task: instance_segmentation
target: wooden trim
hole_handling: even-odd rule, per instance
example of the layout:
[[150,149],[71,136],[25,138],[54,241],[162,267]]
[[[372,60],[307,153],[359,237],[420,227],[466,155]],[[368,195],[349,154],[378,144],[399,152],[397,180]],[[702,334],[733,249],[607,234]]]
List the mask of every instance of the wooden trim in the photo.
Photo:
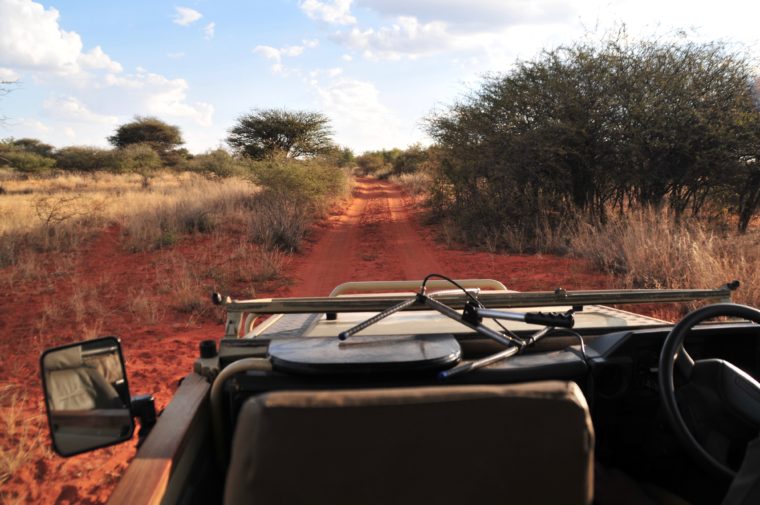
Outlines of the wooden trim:
[[208,394],[210,386],[204,377],[192,373],[184,379],[169,405],[165,409],[119,483],[108,502],[111,505],[151,505],[161,503],[174,468],[188,443],[188,435],[191,426]]

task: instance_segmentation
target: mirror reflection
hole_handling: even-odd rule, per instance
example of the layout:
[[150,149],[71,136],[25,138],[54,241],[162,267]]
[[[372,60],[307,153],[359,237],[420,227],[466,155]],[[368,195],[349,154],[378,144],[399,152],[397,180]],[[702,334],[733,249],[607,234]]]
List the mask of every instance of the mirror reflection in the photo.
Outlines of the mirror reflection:
[[43,379],[52,437],[56,452],[65,456],[108,445],[131,438],[134,427],[130,409],[130,400],[118,339],[109,337],[47,351],[42,358]]

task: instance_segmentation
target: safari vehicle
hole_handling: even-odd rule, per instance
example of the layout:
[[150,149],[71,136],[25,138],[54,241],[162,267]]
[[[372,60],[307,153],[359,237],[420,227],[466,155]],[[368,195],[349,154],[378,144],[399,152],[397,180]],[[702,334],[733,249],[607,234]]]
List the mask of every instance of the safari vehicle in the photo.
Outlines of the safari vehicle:
[[[513,504],[760,504],[760,443],[755,440],[760,424],[760,385],[752,376],[760,371],[760,310],[730,303],[737,281],[717,289],[513,292],[494,280],[451,281],[433,274],[423,281],[349,283],[339,286],[329,297],[239,300],[213,296],[228,311],[223,337],[201,343],[199,358],[157,421],[149,397],[131,398],[118,340],[112,337],[47,350],[40,359],[53,446],[64,457],[130,439],[140,418],[139,451],[109,501],[115,504],[179,503],[328,504],[508,503]],[[655,304],[684,301],[711,302],[674,324],[612,306],[638,303]]]

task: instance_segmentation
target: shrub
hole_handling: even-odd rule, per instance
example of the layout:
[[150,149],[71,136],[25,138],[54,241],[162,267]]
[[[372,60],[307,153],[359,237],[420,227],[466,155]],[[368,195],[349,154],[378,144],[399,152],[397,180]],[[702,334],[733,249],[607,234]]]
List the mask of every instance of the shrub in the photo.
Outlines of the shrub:
[[431,177],[429,174],[422,172],[418,172],[414,173],[403,173],[399,175],[391,176],[390,180],[404,188],[407,193],[414,196],[425,195],[429,194],[433,182]]
[[393,174],[397,175],[416,172],[428,161],[428,150],[424,148],[419,144],[415,144],[402,152],[393,160],[392,167]]
[[171,166],[181,163],[184,155],[174,150],[180,145],[184,143],[179,127],[168,124],[154,117],[144,117],[136,116],[133,121],[120,126],[112,136],[108,137],[108,141],[117,148],[124,149],[130,146],[140,144],[147,144],[160,156],[164,164]]
[[187,168],[192,171],[207,174],[213,174],[222,177],[228,177],[238,175],[242,175],[246,170],[246,166],[244,163],[232,156],[226,151],[220,148],[194,157],[188,161]]
[[313,218],[324,213],[335,199],[347,195],[349,188],[347,171],[319,159],[305,161],[278,159],[251,163],[251,169],[255,181],[266,189],[255,198],[252,204],[253,219],[250,225],[251,239],[269,249],[275,248],[290,252],[298,250]]
[[10,140],[9,143],[14,148],[21,151],[34,153],[44,157],[53,157],[54,146],[44,143],[37,139],[29,138],[21,138],[23,139]]
[[289,195],[269,189],[258,195],[254,200],[252,206],[252,218],[250,222],[250,235],[252,241],[260,244],[267,250],[279,249],[288,252],[298,251],[312,219],[312,214],[309,209],[308,203],[293,194]]
[[447,213],[459,219],[464,214],[472,215],[461,223],[477,223],[486,231],[498,229],[505,223],[522,227],[521,233],[529,237],[535,228],[534,216],[545,214],[553,230],[561,230],[564,221],[550,217],[581,211],[603,221],[611,207],[668,205],[679,217],[706,214],[727,203],[741,210],[740,227],[760,209],[760,182],[756,162],[760,138],[760,115],[751,58],[726,44],[682,41],[668,37],[652,41],[634,41],[623,31],[598,43],[584,42],[542,52],[535,60],[517,62],[508,73],[486,77],[479,89],[427,120],[428,133],[440,145],[442,161],[438,176],[453,189]]
[[281,159],[256,162],[251,163],[251,171],[256,182],[271,192],[282,195],[289,200],[296,200],[304,203],[306,207],[318,213],[323,212],[334,198],[344,196],[348,191],[348,176],[345,170],[317,159],[305,161]]
[[374,175],[380,177],[386,176],[390,174],[392,170],[392,156],[389,155],[387,151],[378,151],[374,152],[367,152],[356,158],[356,162],[360,174],[365,175]]
[[131,144],[117,151],[117,162],[120,172],[137,173],[143,177],[143,185],[147,187],[149,185],[150,177],[159,169],[163,166],[161,158],[157,152],[149,144]]
[[72,146],[60,149],[55,154],[58,169],[70,171],[94,172],[99,171],[119,171],[120,167],[115,151],[93,147],[81,146]]
[[0,164],[5,164],[20,172],[34,174],[40,174],[48,172],[53,169],[56,163],[55,159],[49,158],[30,152],[14,150],[9,150],[0,154]]

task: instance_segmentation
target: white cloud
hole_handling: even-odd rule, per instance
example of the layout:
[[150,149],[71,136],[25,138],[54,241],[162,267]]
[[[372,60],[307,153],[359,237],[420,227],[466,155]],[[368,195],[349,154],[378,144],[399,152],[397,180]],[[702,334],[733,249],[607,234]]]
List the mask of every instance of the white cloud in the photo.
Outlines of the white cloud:
[[85,68],[102,69],[117,73],[123,70],[122,65],[111,59],[108,55],[104,53],[100,46],[97,46],[86,53],[81,53],[78,58],[80,65]]
[[[185,119],[202,126],[211,126],[214,107],[202,101],[188,102],[188,83],[183,79],[173,79],[138,68],[135,74],[124,75],[122,65],[115,61],[98,45],[84,53],[81,38],[77,33],[63,30],[59,25],[59,12],[53,8],[48,9],[30,0],[0,0],[0,67],[4,76],[18,77],[19,71],[32,73],[35,84],[42,86],[54,84],[57,94],[44,101],[42,107],[45,114],[57,123],[51,135],[71,123],[77,123],[77,133],[89,131],[85,138],[92,138],[91,133],[104,124],[114,124],[120,117],[147,114]],[[191,9],[177,8],[178,22],[189,23],[199,18],[201,14]]]
[[147,83],[151,89],[151,93],[145,97],[145,105],[149,114],[189,119],[202,126],[211,126],[214,109],[213,105],[203,102],[197,102],[193,105],[186,103],[188,84],[184,79],[169,79],[157,74],[148,74]]
[[357,6],[364,7],[391,18],[406,17],[413,17],[424,23],[435,21],[445,21],[453,32],[464,31],[490,31],[495,28],[525,24],[537,24],[563,22],[571,20],[575,13],[574,3],[566,0],[364,0],[356,0]]
[[64,97],[51,97],[45,100],[43,104],[43,108],[47,115],[55,119],[69,122],[86,123],[92,124],[93,123],[110,125],[114,125],[118,120],[117,116],[97,114],[93,112],[75,97],[70,96]]
[[274,62],[270,67],[272,72],[276,74],[280,74],[284,71],[284,67],[281,62],[282,58],[281,50],[270,46],[264,45],[258,45],[251,51],[255,54],[258,54],[265,58]]
[[207,40],[213,39],[215,35],[215,22],[210,22],[205,26],[203,30],[204,32],[204,38]]
[[352,61],[353,57],[349,54],[343,54],[341,57],[341,59],[348,62]]
[[178,52],[173,52],[167,53],[167,57],[171,59],[180,59],[185,57],[185,52],[180,52],[182,51]]
[[79,71],[78,57],[80,57],[83,44],[78,34],[62,30],[58,25],[59,13],[55,8],[46,9],[40,4],[27,0],[5,0],[0,3],[0,65],[20,69],[43,69],[61,74],[74,73]]
[[255,54],[258,54],[265,58],[273,61],[271,68],[272,72],[276,74],[280,74],[285,72],[285,68],[282,62],[284,57],[295,57],[299,56],[308,48],[314,48],[318,46],[319,41],[315,39],[313,40],[304,40],[301,45],[286,46],[279,49],[268,45],[258,45],[251,51]]
[[280,55],[288,57],[294,57],[298,56],[302,54],[304,50],[304,46],[287,46],[280,49]]
[[213,105],[203,102],[187,103],[188,82],[183,79],[169,79],[162,75],[149,72],[144,69],[139,68],[136,74],[124,76],[108,75],[105,82],[119,94],[120,102],[117,108],[114,103],[109,104],[120,114],[146,113],[152,115],[188,119],[201,126],[211,126],[214,109]]
[[30,118],[25,118],[20,120],[20,124],[24,127],[32,131],[42,134],[46,133],[50,131],[50,127],[40,121],[36,119]]
[[364,30],[354,28],[348,32],[338,32],[331,36],[333,40],[352,49],[362,51],[365,57],[371,59],[385,59],[396,60],[405,56],[411,58],[445,51],[452,48],[457,39],[447,32],[447,27],[445,23],[437,21],[423,24],[413,17],[399,17],[393,25],[376,30],[372,28]]
[[356,18],[350,14],[350,9],[352,0],[334,0],[330,1],[310,0],[302,0],[299,5],[301,9],[309,18],[331,24],[350,25],[356,23]]
[[272,59],[280,62],[281,56],[280,50],[270,46],[264,45],[258,45],[253,49],[253,53],[259,54],[268,59]]
[[202,18],[202,14],[194,9],[186,7],[175,7],[175,14],[173,18],[173,22],[181,26],[188,26]]
[[4,68],[0,67],[0,82],[10,82],[15,81],[19,78],[19,74],[13,70],[9,68]]
[[332,120],[336,142],[342,145],[349,145],[360,151],[404,145],[411,143],[411,132],[405,131],[396,115],[382,103],[378,90],[373,83],[345,77],[340,77],[323,86],[314,79],[310,82],[318,96],[320,107]]

